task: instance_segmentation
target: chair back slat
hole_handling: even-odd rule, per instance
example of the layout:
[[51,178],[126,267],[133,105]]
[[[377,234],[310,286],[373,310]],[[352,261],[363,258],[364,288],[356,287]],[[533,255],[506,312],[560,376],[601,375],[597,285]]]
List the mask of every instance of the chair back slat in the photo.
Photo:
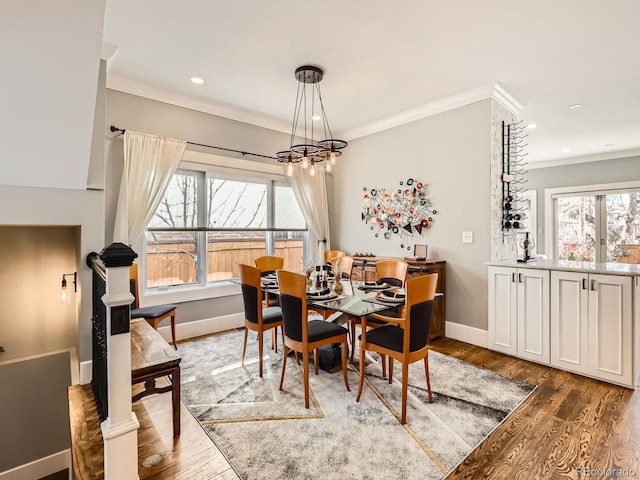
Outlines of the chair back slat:
[[275,256],[263,256],[255,259],[255,266],[259,269],[262,276],[270,273],[274,273],[278,270],[283,268],[284,264],[284,258]]
[[398,260],[381,260],[376,263],[376,279],[379,281],[383,281],[393,286],[402,287],[405,285],[408,271],[408,265],[406,262]]
[[280,294],[280,298],[285,336],[297,341],[304,341],[308,338],[307,331],[307,313],[306,290],[306,276],[283,270],[278,270],[277,275]]
[[261,273],[259,269],[248,265],[240,264],[240,277],[245,313],[245,319],[253,323],[260,324],[262,321],[260,278]]
[[405,328],[403,341],[404,345],[403,349],[406,356],[410,353],[426,347],[429,341],[429,333],[433,308],[438,275],[437,273],[433,273],[408,280],[406,286],[406,301],[405,310],[409,324],[409,328]]

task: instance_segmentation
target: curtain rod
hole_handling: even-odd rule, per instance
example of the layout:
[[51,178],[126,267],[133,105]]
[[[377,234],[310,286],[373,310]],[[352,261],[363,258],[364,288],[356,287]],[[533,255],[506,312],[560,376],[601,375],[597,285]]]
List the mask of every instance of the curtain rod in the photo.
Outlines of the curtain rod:
[[[244,155],[248,155],[276,160],[276,157],[260,154],[253,153],[239,150],[222,147],[215,146],[199,143],[187,141],[185,142],[190,145],[198,146],[226,151],[237,153]],[[124,134],[126,130],[125,129],[121,129],[113,125],[110,126],[110,131],[115,133],[116,132]]]

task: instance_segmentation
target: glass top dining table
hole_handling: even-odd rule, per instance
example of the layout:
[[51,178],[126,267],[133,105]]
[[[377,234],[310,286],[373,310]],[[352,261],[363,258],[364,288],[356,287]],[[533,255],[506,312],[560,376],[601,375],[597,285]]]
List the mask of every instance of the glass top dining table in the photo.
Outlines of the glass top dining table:
[[[379,301],[376,297],[379,289],[375,290],[367,289],[363,281],[342,280],[341,281],[343,287],[343,292],[335,298],[327,299],[317,299],[307,296],[307,306],[316,309],[337,311],[355,317],[360,317],[403,305],[403,303],[393,302],[385,302]],[[263,285],[261,290],[275,295],[279,295],[278,288]],[[239,283],[238,280],[233,283]]]

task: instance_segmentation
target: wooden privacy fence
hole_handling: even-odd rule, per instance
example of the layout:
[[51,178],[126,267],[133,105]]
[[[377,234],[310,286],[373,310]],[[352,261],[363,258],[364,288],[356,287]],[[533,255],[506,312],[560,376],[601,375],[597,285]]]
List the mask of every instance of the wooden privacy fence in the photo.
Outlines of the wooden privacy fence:
[[[197,282],[195,257],[196,253],[196,243],[165,243],[148,245],[147,252],[147,286],[150,287]],[[255,265],[255,259],[265,254],[265,241],[226,241],[207,244],[207,263],[208,267],[207,280],[214,281],[239,277],[239,264]],[[274,255],[284,257],[284,269],[298,271],[303,269],[303,240],[275,240],[274,245],[275,250]]]

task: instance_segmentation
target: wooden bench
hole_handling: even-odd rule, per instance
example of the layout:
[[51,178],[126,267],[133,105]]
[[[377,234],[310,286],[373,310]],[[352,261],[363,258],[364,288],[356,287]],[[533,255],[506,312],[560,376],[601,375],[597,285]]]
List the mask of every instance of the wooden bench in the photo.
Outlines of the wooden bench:
[[[144,382],[144,390],[133,395],[132,399],[134,403],[147,395],[172,391],[172,402],[173,436],[180,435],[180,365],[181,358],[156,330],[151,327],[145,320],[140,319],[131,321],[131,351],[132,385]],[[171,377],[171,384],[161,387],[156,386],[156,379],[167,376]]]

